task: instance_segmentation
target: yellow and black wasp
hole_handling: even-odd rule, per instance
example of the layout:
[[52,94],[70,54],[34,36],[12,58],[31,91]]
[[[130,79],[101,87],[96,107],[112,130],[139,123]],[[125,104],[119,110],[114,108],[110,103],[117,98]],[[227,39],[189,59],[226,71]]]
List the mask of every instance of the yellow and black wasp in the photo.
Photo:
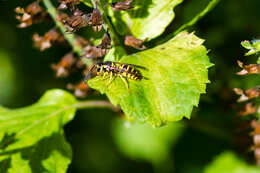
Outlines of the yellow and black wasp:
[[129,90],[127,79],[138,80],[146,79],[137,68],[143,69],[146,70],[146,68],[144,67],[132,64],[118,63],[120,62],[104,61],[106,62],[101,62],[94,64],[88,73],[85,78],[85,82],[87,81],[93,71],[96,70],[97,77],[98,76],[102,76],[106,77],[106,76],[110,78],[109,83],[108,81],[107,86],[109,86],[115,77],[120,77],[125,84],[127,89]]

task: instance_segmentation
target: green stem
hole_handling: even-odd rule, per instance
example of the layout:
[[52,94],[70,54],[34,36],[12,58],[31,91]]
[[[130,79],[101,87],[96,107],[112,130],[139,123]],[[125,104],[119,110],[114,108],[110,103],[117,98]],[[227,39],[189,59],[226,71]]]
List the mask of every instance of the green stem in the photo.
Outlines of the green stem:
[[160,44],[172,38],[176,35],[182,31],[195,24],[196,23],[211,10],[221,1],[219,0],[211,0],[213,1],[209,2],[207,6],[199,13],[188,22],[184,24],[174,32],[169,34],[168,35],[168,36],[158,43],[160,43]]
[[[44,117],[33,122],[32,124],[21,130],[13,137],[15,138],[11,138],[5,141],[4,141],[2,145],[6,145],[10,143],[13,139],[18,137],[24,134],[28,131],[29,131],[34,127],[45,121],[52,118],[69,109],[83,109],[100,108],[107,108],[111,109],[115,111],[116,111],[120,108],[114,107],[110,102],[98,100],[89,101],[89,100],[87,101],[81,101],[73,105],[69,106],[67,106],[52,113]],[[0,154],[1,156],[1,152]]]
[[[64,36],[67,41],[68,41],[72,48],[74,52],[75,52],[80,56],[82,55],[82,51],[81,47],[75,44],[76,39],[74,35],[75,34],[70,34],[66,33],[66,29],[63,24],[59,21],[56,20],[58,15],[56,9],[53,5],[50,0],[43,0],[43,4],[44,4],[47,10],[47,11],[50,15],[56,24],[56,25],[60,30]],[[92,60],[88,59],[85,61],[87,66],[91,66],[93,64]]]
[[204,10],[197,14],[192,20],[185,24],[181,26],[178,30],[174,32],[174,35],[176,35],[180,32],[189,27],[193,25],[205,15],[217,5],[220,1],[221,0],[212,0],[207,6]]
[[116,110],[118,109],[109,102],[105,101],[101,101],[97,100],[99,101],[82,101],[76,104],[75,103],[75,108],[81,109],[92,108],[107,108],[111,109]]
[[30,125],[28,126],[24,129],[20,131],[16,134],[16,137],[20,136],[32,128],[36,126],[42,122],[47,120],[58,115],[60,113],[69,109],[78,109],[95,108],[109,108],[114,110],[118,110],[112,104],[106,101],[98,101],[100,100],[95,101],[91,101],[87,100],[89,101],[82,101],[70,106],[65,107],[52,113],[45,117],[36,121]]
[[108,5],[106,4],[97,3],[101,1],[97,0],[91,0],[92,3],[94,8],[98,8],[102,16],[102,19],[104,23],[103,26],[106,31],[109,32],[111,37],[113,47],[114,46],[120,46],[121,44],[119,39],[115,31],[113,26],[107,16],[108,16],[106,10],[104,8],[105,5]]

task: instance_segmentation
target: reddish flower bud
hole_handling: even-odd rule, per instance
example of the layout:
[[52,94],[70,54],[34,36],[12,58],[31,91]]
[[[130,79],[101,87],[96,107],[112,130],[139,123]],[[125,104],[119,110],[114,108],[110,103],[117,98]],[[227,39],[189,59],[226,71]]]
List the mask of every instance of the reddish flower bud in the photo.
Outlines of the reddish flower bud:
[[115,11],[124,10],[122,11],[128,10],[133,8],[131,5],[132,0],[126,0],[123,2],[118,2],[110,3],[111,6],[114,11]]
[[146,49],[146,48],[143,44],[144,41],[142,40],[137,39],[134,37],[129,35],[125,37],[125,39],[124,43],[126,46],[130,46],[140,50]]
[[28,5],[26,9],[19,7],[16,8],[15,11],[17,14],[16,19],[20,21],[20,24],[17,26],[20,28],[24,28],[30,26],[34,23],[38,23],[41,22],[46,19],[47,15],[46,11],[40,6],[39,1],[35,1],[37,2],[34,2],[29,5]]

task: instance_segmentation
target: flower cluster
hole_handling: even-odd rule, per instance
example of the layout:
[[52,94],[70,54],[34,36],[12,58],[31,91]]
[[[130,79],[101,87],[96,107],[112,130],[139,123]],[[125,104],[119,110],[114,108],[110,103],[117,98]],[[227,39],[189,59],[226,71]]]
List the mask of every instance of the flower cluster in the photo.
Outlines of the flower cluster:
[[[242,108],[239,109],[238,113],[240,116],[244,116],[248,117],[243,121],[248,121],[248,118],[251,122],[247,125],[246,131],[251,131],[250,134],[252,141],[252,146],[251,148],[254,152],[257,164],[260,166],[260,106],[256,99],[259,98],[260,94],[260,85],[257,85],[257,86],[247,89],[244,92],[242,89],[238,88],[234,88],[234,92],[238,95],[240,96],[237,101],[238,102],[239,102]],[[242,68],[242,71],[241,71],[236,74],[241,75],[259,74],[260,72],[260,64],[253,64],[245,65],[240,61],[236,61],[238,62],[238,66]],[[241,45],[250,51],[244,55],[247,55],[245,56],[252,55],[258,53],[258,47],[260,42],[255,42],[243,41]]]
[[40,6],[40,1],[36,1],[27,6],[27,8],[17,7],[15,10],[15,11],[17,14],[16,19],[20,21],[20,25],[19,23],[18,27],[23,28],[30,26],[34,23],[39,23],[45,20],[47,17],[48,16],[46,11],[45,11],[43,7]]
[[[32,38],[35,47],[42,51],[46,50],[58,44],[61,45],[67,46],[71,45],[75,51],[74,47],[80,48],[80,53],[71,51],[64,55],[59,62],[51,64],[51,68],[55,71],[56,77],[61,78],[67,77],[77,71],[81,71],[82,75],[85,75],[88,71],[90,67],[88,67],[82,62],[82,58],[87,58],[93,63],[99,59],[102,58],[108,53],[112,46],[108,27],[102,27],[105,25],[100,11],[98,8],[98,1],[96,1],[95,7],[91,13],[86,13],[77,7],[79,6],[81,0],[58,0],[59,4],[55,9],[55,22],[61,24],[64,30],[57,26],[51,29],[42,36],[38,33],[34,33]],[[28,5],[25,9],[18,6],[15,10],[17,14],[16,18],[18,19],[20,23],[17,27],[24,28],[30,26],[35,23],[39,23],[45,21],[50,21],[50,17],[48,13],[42,5],[42,0],[38,0]],[[96,45],[91,40],[87,40],[75,33],[85,27],[90,27],[96,32],[103,32],[104,34],[100,44]],[[78,97],[85,97],[87,93],[89,93],[90,89],[83,81],[79,81],[78,84],[68,84],[67,88],[74,91],[74,94]],[[125,36],[124,44],[127,46],[133,47],[140,50],[147,49],[143,44],[144,41],[137,39],[130,35]],[[122,2],[115,2],[108,4],[114,11],[124,11],[134,8],[131,4],[133,0],[126,0]],[[73,43],[67,39],[67,35],[73,35]]]

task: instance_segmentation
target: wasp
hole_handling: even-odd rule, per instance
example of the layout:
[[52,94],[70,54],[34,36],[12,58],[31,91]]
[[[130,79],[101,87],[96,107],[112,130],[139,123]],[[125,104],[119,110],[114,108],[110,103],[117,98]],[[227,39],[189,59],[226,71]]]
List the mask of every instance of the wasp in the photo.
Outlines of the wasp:
[[120,62],[104,61],[106,62],[101,62],[97,63],[94,65],[92,67],[89,71],[85,78],[85,82],[87,82],[88,78],[89,78],[91,73],[95,70],[96,70],[97,77],[98,76],[109,77],[110,79],[108,83],[107,82],[107,86],[109,86],[115,77],[120,77],[124,83],[127,89],[129,90],[128,82],[127,79],[136,80],[136,81],[144,79],[148,79],[144,77],[139,70],[139,69],[143,69],[146,70],[146,68],[144,67],[132,64],[118,63]]

